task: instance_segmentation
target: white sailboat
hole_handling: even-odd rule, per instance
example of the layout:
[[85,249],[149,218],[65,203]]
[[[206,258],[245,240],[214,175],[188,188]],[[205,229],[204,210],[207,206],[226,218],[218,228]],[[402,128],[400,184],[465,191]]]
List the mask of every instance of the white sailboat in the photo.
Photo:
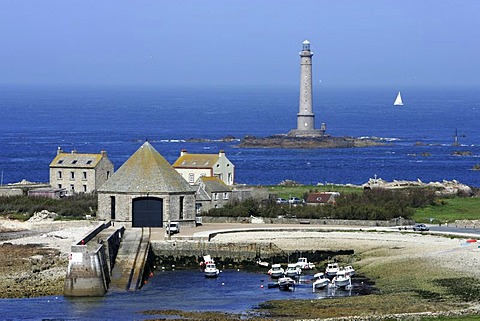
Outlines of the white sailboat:
[[398,94],[394,102],[394,106],[403,106],[403,104],[401,94],[399,91]]

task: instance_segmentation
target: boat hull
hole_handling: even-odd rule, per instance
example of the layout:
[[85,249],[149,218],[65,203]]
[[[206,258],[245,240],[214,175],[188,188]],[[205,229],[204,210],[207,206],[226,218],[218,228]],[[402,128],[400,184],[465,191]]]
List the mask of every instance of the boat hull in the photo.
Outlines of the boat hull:
[[214,278],[218,277],[219,273],[218,271],[213,271],[209,272],[205,271],[204,273],[205,277],[210,278]]
[[328,286],[330,283],[331,282],[327,279],[321,279],[323,280],[318,280],[313,283],[313,288],[316,289],[322,289],[328,287]]

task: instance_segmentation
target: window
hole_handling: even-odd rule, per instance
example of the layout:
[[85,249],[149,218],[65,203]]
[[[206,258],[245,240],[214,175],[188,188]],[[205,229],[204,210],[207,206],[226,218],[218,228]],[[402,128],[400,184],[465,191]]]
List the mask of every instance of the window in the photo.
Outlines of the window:
[[77,162],[77,160],[73,160],[71,164],[76,164]]
[[107,179],[108,179],[110,175],[110,171],[107,171]]
[[62,179],[62,172],[60,171],[57,172],[57,177],[58,179]]
[[184,219],[183,214],[184,216],[184,196],[181,196],[180,199],[180,205],[179,203],[180,209],[179,217],[182,221]]
[[83,185],[83,192],[85,192],[86,194],[87,190],[87,185]]
[[223,193],[223,198],[224,200],[228,200],[229,198],[229,194],[230,193],[227,192]]
[[115,209],[116,205],[116,203],[115,196],[110,196],[111,210],[111,219],[114,220],[116,215]]
[[74,180],[75,178],[75,172],[72,171],[70,174],[71,174],[70,177],[71,180]]
[[62,189],[62,184],[58,184],[58,188],[61,189]]
[[232,175],[233,177],[232,173],[228,173],[228,184],[231,185],[233,184],[233,182]]
[[70,188],[73,193],[75,190],[75,188],[73,184],[72,185],[71,183]]
[[83,180],[86,180],[87,178],[87,172],[83,172]]
[[214,199],[214,200],[218,200],[218,193],[213,193]]
[[63,163],[63,159],[62,159],[58,161],[58,164],[62,164]]
[[195,174],[191,173],[189,175],[189,183],[194,183],[195,182],[194,179],[194,175]]
[[90,165],[92,162],[92,160],[89,160],[85,163],[88,165]]

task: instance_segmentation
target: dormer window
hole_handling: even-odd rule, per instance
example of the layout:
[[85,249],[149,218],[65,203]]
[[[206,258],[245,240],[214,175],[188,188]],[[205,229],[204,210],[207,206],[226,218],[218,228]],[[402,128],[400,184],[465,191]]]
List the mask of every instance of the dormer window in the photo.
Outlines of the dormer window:
[[77,162],[77,160],[73,160],[71,164],[76,164]]
[[58,164],[62,164],[63,163],[63,159],[62,159],[58,161]]
[[89,160],[85,163],[88,165],[90,165],[92,162],[92,160]]

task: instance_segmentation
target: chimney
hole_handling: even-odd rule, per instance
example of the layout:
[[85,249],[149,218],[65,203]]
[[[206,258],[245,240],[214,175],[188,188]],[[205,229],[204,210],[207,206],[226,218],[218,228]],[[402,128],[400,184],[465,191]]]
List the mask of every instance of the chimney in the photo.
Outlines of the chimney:
[[61,154],[62,152],[63,154],[63,151],[60,146],[57,148],[57,155]]
[[220,150],[219,153],[219,157],[225,157],[225,151],[224,150]]
[[76,148],[75,150],[74,148],[71,152],[71,154],[76,154],[77,152]]
[[183,156],[187,154],[188,153],[186,149],[182,149],[180,155],[181,156]]
[[102,156],[102,157],[106,157],[107,156],[107,152],[105,150],[101,150],[101,152],[100,152]]

